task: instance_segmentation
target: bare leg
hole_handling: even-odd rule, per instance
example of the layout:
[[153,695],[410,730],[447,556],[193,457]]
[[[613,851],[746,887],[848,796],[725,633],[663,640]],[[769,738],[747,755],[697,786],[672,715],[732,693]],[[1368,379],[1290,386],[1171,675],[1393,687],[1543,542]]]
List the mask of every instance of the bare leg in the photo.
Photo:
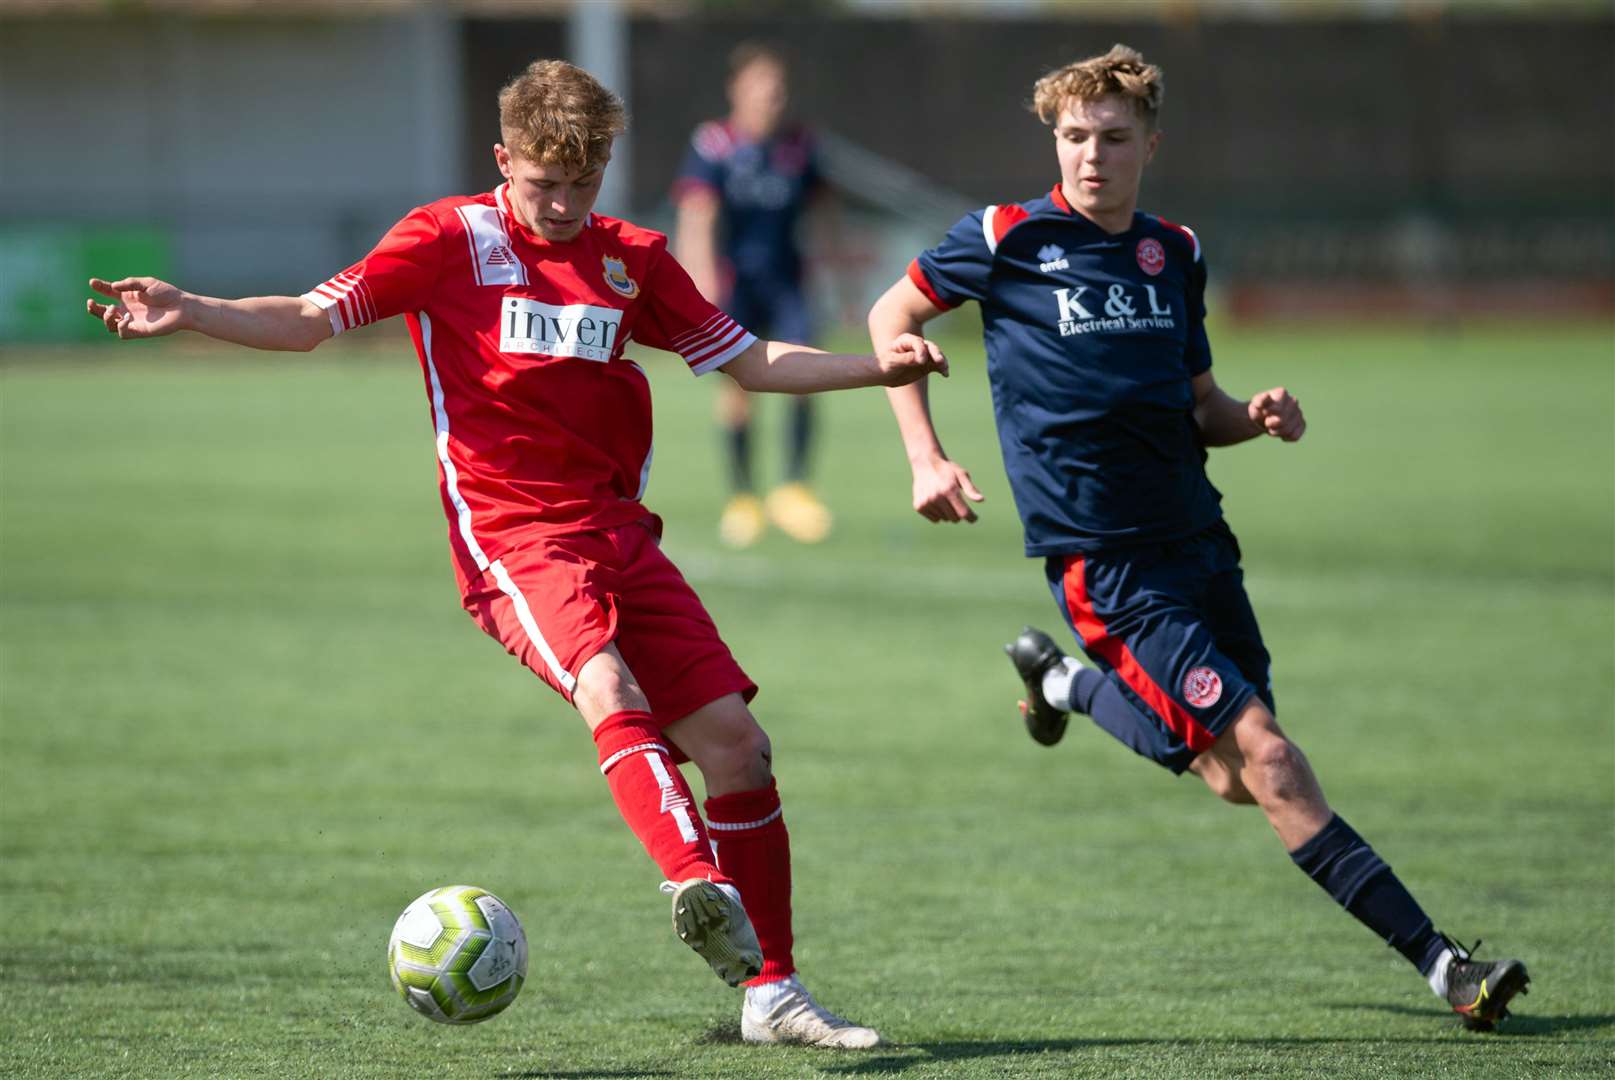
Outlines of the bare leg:
[[772,751],[768,737],[757,723],[739,694],[729,694],[666,727],[665,735],[693,761],[702,775],[709,798],[764,787],[771,782]]
[[608,717],[624,711],[649,711],[648,701],[614,644],[608,644],[583,665],[579,672],[573,698],[574,705],[592,732]]
[[[1259,805],[1294,863],[1352,915],[1397,950],[1425,976],[1439,995],[1447,996],[1445,958],[1452,955],[1447,942],[1394,872],[1352,828],[1331,811],[1307,759],[1279,728],[1268,708],[1254,700],[1231,726],[1190,767],[1221,797],[1230,802]],[[1495,998],[1471,995],[1463,1001],[1448,1000],[1475,1023],[1489,1024],[1506,1014],[1506,1000],[1526,983],[1525,968],[1513,960],[1466,968],[1509,977]]]
[[1258,700],[1253,700],[1211,747],[1199,755],[1189,766],[1219,797],[1236,804],[1258,804],[1288,852],[1293,851],[1318,833],[1334,816],[1306,756],[1284,734],[1269,710]]

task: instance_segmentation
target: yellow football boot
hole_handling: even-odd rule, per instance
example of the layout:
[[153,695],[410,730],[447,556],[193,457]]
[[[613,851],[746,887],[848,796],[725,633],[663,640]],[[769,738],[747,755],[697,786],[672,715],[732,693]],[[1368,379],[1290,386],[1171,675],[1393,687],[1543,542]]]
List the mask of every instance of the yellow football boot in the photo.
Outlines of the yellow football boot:
[[728,547],[740,549],[752,546],[760,539],[766,529],[767,519],[762,502],[753,494],[743,493],[732,496],[721,514],[718,531],[721,542]]
[[809,488],[797,481],[779,486],[768,495],[766,504],[769,520],[794,540],[806,544],[818,543],[826,538],[832,526],[832,514]]

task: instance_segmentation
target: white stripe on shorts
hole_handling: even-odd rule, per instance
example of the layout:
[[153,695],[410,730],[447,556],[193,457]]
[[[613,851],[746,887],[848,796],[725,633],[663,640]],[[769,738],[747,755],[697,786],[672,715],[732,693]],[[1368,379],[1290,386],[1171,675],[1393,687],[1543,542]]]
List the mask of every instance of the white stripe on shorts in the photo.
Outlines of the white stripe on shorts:
[[424,311],[418,314],[433,407],[437,455],[443,472],[444,484],[455,513],[455,521],[459,535],[479,569],[491,572],[500,588],[512,601],[519,623],[557,682],[568,695],[575,691],[576,679],[566,671],[540,631],[524,596],[499,560],[489,560],[473,532],[471,512],[458,488],[458,472],[450,453],[450,428],[444,393],[433,356],[432,322]]

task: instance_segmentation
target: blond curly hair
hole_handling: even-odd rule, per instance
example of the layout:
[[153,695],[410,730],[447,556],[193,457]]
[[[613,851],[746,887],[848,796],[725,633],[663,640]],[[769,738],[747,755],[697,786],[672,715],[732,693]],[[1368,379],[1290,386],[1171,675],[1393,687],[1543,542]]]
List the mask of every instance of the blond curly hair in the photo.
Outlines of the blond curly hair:
[[531,162],[582,170],[602,166],[609,157],[613,139],[627,129],[627,116],[622,100],[585,71],[563,60],[536,60],[498,93],[502,139],[508,149]]
[[1116,44],[1105,54],[1077,61],[1050,72],[1035,83],[1031,109],[1046,125],[1055,123],[1062,108],[1072,100],[1087,103],[1109,95],[1119,95],[1130,102],[1149,128],[1154,129],[1164,94],[1164,75],[1158,66],[1147,63],[1140,52],[1123,44]]

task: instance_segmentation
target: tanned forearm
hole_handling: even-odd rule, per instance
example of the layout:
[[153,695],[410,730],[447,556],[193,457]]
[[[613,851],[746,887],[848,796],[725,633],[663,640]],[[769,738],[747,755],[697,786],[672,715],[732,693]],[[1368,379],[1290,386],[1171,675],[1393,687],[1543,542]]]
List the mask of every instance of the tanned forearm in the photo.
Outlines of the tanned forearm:
[[888,401],[898,425],[906,456],[912,466],[922,462],[946,458],[929,411],[927,382],[922,380],[902,387],[887,388]]
[[231,300],[188,294],[183,306],[184,318],[183,327],[216,339],[259,349],[278,351],[309,351],[333,335],[328,315],[311,302],[298,297],[282,296],[253,297]]
[[776,341],[757,341],[721,368],[745,390],[797,394],[871,386],[899,386],[924,377],[932,372],[948,375],[948,363],[938,346],[917,335],[902,335],[881,345],[874,355],[833,354],[805,346]]
[[889,381],[875,356],[834,354],[806,346],[777,341],[759,340],[721,369],[747,391],[799,394],[881,385]]
[[[904,386],[888,388],[887,394],[910,464],[945,457],[931,418],[928,401],[928,380],[922,380]],[[912,285],[902,280],[875,303],[869,314],[867,322],[872,341],[892,340],[901,333],[922,333],[924,322],[918,304],[907,294]]]

